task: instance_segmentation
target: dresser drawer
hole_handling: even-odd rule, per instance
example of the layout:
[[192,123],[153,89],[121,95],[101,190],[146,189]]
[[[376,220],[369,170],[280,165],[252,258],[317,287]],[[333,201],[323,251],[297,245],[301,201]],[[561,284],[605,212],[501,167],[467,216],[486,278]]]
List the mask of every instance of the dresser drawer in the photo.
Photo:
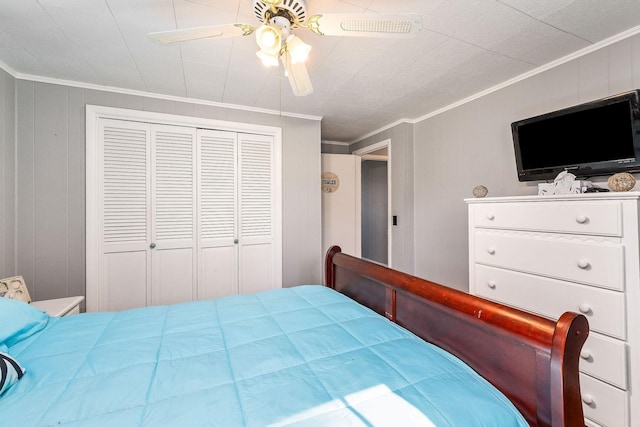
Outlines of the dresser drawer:
[[520,203],[494,203],[473,205],[473,219],[476,227],[481,227],[567,233],[574,233],[594,235],[622,236],[622,207],[619,201],[610,201],[592,202],[586,201],[567,204],[558,202]]
[[612,338],[608,337],[592,331],[584,345],[581,352],[580,367],[581,371],[624,390],[627,390],[627,346],[625,342]]
[[476,264],[474,269],[475,275],[475,293],[486,298],[554,319],[558,318],[564,311],[572,311],[582,313],[587,317],[591,330],[622,339],[626,339],[625,317],[625,302],[623,293],[512,271]]
[[584,416],[589,419],[603,426],[612,427],[623,427],[628,425],[628,409],[627,396],[625,392],[591,377],[585,374],[580,374],[580,382]]
[[525,235],[518,233],[477,230],[474,235],[475,241],[475,262],[495,266],[526,272],[618,290],[624,290],[624,250],[621,244],[606,242],[596,242],[558,238],[550,236]]

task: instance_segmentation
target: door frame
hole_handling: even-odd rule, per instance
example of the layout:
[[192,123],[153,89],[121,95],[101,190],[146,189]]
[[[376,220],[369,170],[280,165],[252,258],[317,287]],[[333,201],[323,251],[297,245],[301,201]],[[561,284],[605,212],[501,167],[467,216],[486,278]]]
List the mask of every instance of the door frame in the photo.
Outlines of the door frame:
[[[352,154],[357,156],[359,160],[356,164],[356,208],[359,213],[358,222],[359,229],[357,233],[359,241],[362,238],[361,229],[362,228],[361,215],[362,194],[361,187],[362,183],[361,178],[361,169],[362,161],[366,160],[383,161],[387,161],[387,189],[388,193],[387,212],[388,219],[387,224],[387,235],[388,241],[387,254],[387,266],[392,268],[392,185],[391,138],[384,140],[353,151]],[[372,155],[371,153],[387,147],[387,156]],[[361,248],[361,241],[357,244]]]
[[273,196],[273,202],[276,207],[274,214],[274,271],[275,283],[282,283],[282,129],[278,127],[195,117],[93,105],[86,105],[86,161],[85,165],[86,243],[86,311],[97,311],[99,296],[99,252],[100,248],[99,235],[100,217],[99,212],[100,202],[98,198],[99,173],[101,158],[98,151],[99,133],[99,120],[106,119],[134,121],[157,124],[183,126],[272,136],[274,143],[275,194]]

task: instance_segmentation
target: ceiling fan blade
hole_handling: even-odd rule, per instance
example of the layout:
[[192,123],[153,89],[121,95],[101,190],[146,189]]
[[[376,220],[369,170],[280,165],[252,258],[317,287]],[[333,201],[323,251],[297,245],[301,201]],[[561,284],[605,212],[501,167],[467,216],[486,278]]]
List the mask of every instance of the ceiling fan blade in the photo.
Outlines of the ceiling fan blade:
[[280,57],[285,69],[285,71],[293,92],[295,96],[305,96],[312,93],[313,89],[307,69],[303,62],[294,63],[289,52],[285,50]]
[[251,35],[255,29],[251,25],[245,24],[224,24],[222,25],[208,26],[191,28],[179,30],[174,30],[149,33],[148,36],[158,42],[165,44],[176,43],[193,40],[207,38],[225,38]]
[[364,13],[347,14],[335,13],[313,15],[307,21],[306,26],[313,31],[321,35],[344,36],[379,37],[392,37],[396,38],[407,37],[411,37],[422,29],[421,15],[409,13],[386,14]]

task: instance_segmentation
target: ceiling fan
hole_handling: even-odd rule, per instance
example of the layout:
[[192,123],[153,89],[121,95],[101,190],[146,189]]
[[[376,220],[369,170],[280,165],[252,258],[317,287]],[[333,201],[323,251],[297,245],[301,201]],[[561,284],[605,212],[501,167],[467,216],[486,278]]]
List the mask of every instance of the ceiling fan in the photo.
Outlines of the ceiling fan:
[[150,33],[151,38],[161,43],[176,43],[205,38],[225,38],[252,35],[255,31],[257,43],[260,49],[256,54],[266,66],[278,66],[281,61],[295,96],[303,96],[314,92],[305,64],[311,47],[292,32],[298,28],[305,28],[319,35],[379,37],[411,37],[422,28],[420,15],[408,13],[386,14],[356,13],[328,13],[318,14],[307,17],[307,0],[252,0],[255,14],[262,24],[256,28],[250,24],[236,23]]

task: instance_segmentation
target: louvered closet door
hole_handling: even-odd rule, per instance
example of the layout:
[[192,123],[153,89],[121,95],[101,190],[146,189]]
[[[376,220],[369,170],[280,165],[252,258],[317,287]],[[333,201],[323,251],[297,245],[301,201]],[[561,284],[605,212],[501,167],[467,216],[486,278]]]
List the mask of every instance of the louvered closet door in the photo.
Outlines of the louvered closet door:
[[200,232],[199,251],[199,284],[201,297],[205,299],[239,293],[252,293],[276,287],[275,270],[274,225],[275,211],[274,194],[275,190],[273,137],[200,129],[198,133],[200,167],[199,198],[199,228]]
[[239,134],[238,178],[239,182],[238,190],[239,206],[239,293],[251,293],[275,288],[280,285],[276,284],[275,271],[275,212],[274,195],[277,190],[275,186],[276,180],[273,164],[274,148],[273,137],[262,135]]
[[152,261],[151,305],[169,304],[197,300],[196,243],[196,130],[192,128],[173,126],[151,125],[152,172],[152,241],[150,245]]
[[237,133],[199,129],[198,134],[199,168],[199,209],[199,294],[202,299],[209,299],[238,293],[238,254],[236,242],[237,234],[237,140]]
[[103,193],[99,200],[98,211],[100,215],[98,237],[99,268],[101,272],[98,281],[98,311],[117,310],[147,305],[147,291],[150,280],[150,255],[148,248],[151,235],[150,223],[151,216],[150,195],[151,191],[150,172],[150,128],[148,124],[103,119],[98,123],[100,139],[98,145],[100,156],[98,167],[99,187]]
[[271,136],[196,128],[187,121],[183,127],[178,116],[167,125],[164,115],[151,123],[123,120],[116,118],[96,117],[96,132],[89,132],[87,154],[87,305],[91,311],[117,310],[255,292],[280,286],[282,272],[281,253],[280,137],[278,132]]

